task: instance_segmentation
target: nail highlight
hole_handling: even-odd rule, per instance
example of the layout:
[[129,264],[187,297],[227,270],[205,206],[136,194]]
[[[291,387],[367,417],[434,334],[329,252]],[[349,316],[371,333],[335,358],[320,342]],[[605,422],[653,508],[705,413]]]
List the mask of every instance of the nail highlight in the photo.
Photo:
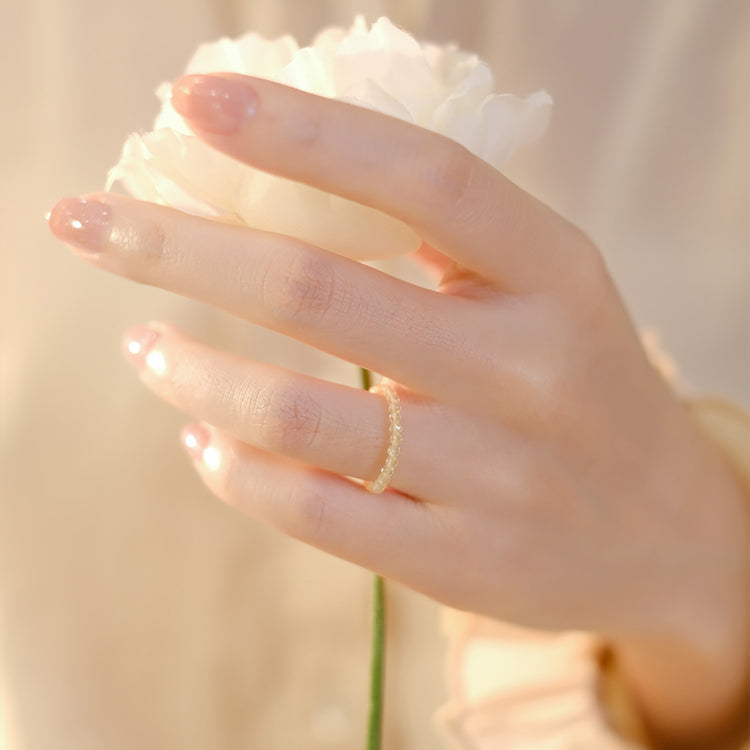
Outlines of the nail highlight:
[[160,332],[152,327],[146,326],[137,326],[128,330],[123,337],[123,352],[126,358],[137,367],[142,367],[148,364],[150,353],[154,345],[160,336]]
[[63,198],[53,207],[48,216],[48,223],[51,231],[58,239],[91,253],[97,253],[104,249],[110,237],[112,229],[112,209],[106,204],[98,200],[81,198]]
[[202,460],[210,441],[210,435],[207,429],[199,424],[191,424],[182,429],[180,438],[183,446],[189,455],[194,460]]
[[226,135],[236,132],[254,116],[257,106],[257,96],[251,88],[239,80],[209,75],[192,75],[181,78],[175,85],[172,91],[172,104],[175,110],[193,125],[210,133]]

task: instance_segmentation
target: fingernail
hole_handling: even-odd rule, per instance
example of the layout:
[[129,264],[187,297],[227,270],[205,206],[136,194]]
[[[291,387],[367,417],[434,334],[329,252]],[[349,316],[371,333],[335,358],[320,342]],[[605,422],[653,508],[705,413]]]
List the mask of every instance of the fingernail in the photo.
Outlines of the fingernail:
[[152,352],[152,348],[160,336],[160,332],[153,327],[143,325],[130,328],[123,336],[123,352],[127,360],[140,369],[146,365],[155,370],[164,369],[164,357],[158,352]]
[[210,434],[206,428],[199,424],[193,424],[185,426],[181,433],[181,443],[189,455],[194,460],[201,460],[210,442]]
[[48,216],[48,223],[51,231],[58,239],[89,252],[98,253],[104,248],[110,237],[112,228],[112,209],[102,201],[77,198],[63,198],[53,207]]
[[257,97],[254,91],[245,84],[237,80],[217,76],[203,75],[192,75],[181,78],[175,85],[172,91],[172,105],[177,112],[198,128],[216,134],[229,134],[237,131],[256,114]]

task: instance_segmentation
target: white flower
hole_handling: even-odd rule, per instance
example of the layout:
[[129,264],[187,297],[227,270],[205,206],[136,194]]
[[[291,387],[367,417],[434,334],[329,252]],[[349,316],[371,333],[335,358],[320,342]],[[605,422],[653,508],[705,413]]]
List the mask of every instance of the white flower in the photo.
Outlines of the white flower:
[[[540,91],[523,100],[508,94],[494,94],[491,69],[475,55],[460,51],[457,47],[422,44],[383,17],[369,28],[362,17],[358,17],[349,31],[335,27],[322,31],[311,46],[301,49],[290,36],[268,41],[253,32],[236,40],[224,39],[200,46],[187,66],[186,73],[235,72],[266,78],[317,94],[374,109],[448,136],[500,170],[516,148],[540,136],[546,126],[551,103],[549,95]],[[310,243],[358,259],[382,258],[413,251],[421,241],[407,225],[371,208],[243,165],[209,147],[196,138],[170,104],[171,84],[162,84],[156,92],[163,105],[152,132],[128,137],[119,163],[109,172],[108,187],[118,181],[134,196],[195,213],[240,222],[255,228],[295,236]]]

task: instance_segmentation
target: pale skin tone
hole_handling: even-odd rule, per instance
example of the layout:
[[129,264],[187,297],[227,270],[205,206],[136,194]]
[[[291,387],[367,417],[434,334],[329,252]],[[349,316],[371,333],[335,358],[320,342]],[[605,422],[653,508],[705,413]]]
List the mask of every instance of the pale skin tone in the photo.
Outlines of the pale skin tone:
[[435,274],[436,291],[421,289],[348,259],[291,239],[183,214],[175,210],[108,194],[89,196],[81,226],[70,227],[81,202],[63,201],[52,211],[51,226],[80,256],[104,269],[212,304],[388,377],[401,397],[405,433],[399,465],[387,493],[370,495],[356,479],[373,480],[383,462],[388,421],[382,395],[336,385],[215,350],[164,324],[137,328],[126,335],[128,354],[147,386],[199,421],[186,430],[188,449],[200,477],[219,498],[260,521],[455,607],[536,628],[592,630],[609,639],[634,697],[663,746],[709,746],[742,714],[747,675],[747,502],[727,465],[693,426],[679,402],[649,363],[598,251],[584,234],[452,141],[388,117],[256,79],[222,76],[182,79],[173,101],[202,139],[237,160],[371,205],[410,224],[425,241],[416,258]]

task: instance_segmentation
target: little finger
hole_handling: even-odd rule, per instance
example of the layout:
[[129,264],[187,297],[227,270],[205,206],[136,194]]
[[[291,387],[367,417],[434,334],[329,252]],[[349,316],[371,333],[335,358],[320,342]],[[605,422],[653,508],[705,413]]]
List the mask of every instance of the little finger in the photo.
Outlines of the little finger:
[[249,446],[208,425],[194,423],[183,430],[183,442],[197,470],[207,487],[222,500],[249,516],[313,546],[394,579],[407,581],[414,585],[420,563],[413,551],[420,548],[417,540],[435,526],[427,522],[431,514],[430,508],[394,491],[374,496],[357,484],[338,475],[325,472]]

